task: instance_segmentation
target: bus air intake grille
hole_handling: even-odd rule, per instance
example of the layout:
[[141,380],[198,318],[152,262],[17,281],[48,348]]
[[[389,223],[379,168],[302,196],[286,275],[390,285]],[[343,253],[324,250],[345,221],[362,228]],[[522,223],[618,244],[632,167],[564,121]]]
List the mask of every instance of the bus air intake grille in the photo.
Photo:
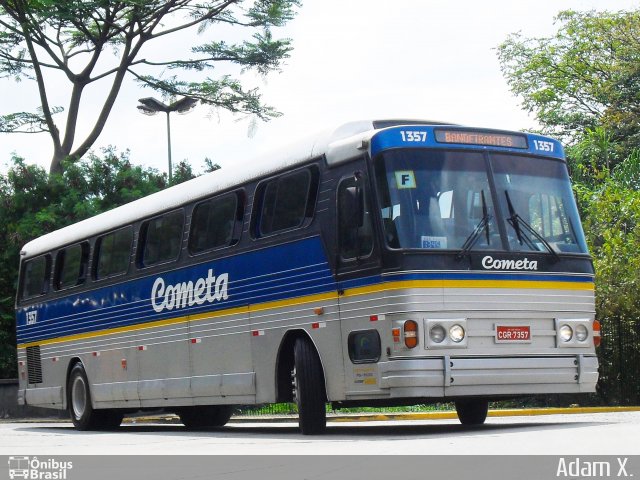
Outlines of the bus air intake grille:
[[32,346],[26,348],[27,359],[28,381],[29,384],[37,384],[42,383],[42,370],[41,359],[40,346]]

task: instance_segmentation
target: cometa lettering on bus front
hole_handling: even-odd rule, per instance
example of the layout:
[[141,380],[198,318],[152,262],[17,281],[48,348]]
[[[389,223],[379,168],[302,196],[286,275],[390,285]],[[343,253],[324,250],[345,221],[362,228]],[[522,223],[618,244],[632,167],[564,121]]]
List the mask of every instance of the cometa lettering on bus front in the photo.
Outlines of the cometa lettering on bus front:
[[531,261],[526,258],[518,260],[505,260],[495,259],[490,256],[485,256],[482,260],[482,265],[485,269],[502,270],[538,270],[538,261]]
[[[228,299],[228,287],[229,279],[228,272],[215,276],[212,269],[208,269],[207,277],[197,279],[194,284],[194,281],[183,282],[166,286],[165,281],[162,277],[158,277],[152,286],[151,299],[152,306],[155,312],[159,313],[165,310],[170,310],[182,308],[188,306],[201,305],[206,302],[211,303],[222,301]],[[158,299],[162,299],[159,303]]]

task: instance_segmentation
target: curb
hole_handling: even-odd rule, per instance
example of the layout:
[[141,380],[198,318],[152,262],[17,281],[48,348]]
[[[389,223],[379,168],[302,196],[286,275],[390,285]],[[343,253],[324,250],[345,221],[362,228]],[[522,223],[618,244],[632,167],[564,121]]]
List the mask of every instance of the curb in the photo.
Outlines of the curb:
[[[545,415],[574,414],[611,413],[640,411],[640,407],[571,407],[567,408],[541,408],[519,409],[507,409],[489,410],[488,417],[540,416]],[[328,417],[327,421],[339,422],[362,421],[414,420],[425,420],[458,419],[457,415],[455,411],[443,411],[441,412],[414,412],[382,414],[371,414],[339,415],[332,417]]]
[[[328,413],[327,422],[353,422],[415,420],[457,420],[457,415],[455,411],[433,411],[431,412],[407,412],[387,413],[339,414]],[[640,412],[640,406],[632,407],[584,407],[550,408],[508,409],[489,410],[488,417],[503,417],[557,415],[607,413],[634,412]],[[231,417],[229,423],[298,423],[298,415],[258,416],[244,416]],[[147,416],[125,418],[123,424],[145,424],[150,423],[173,424],[181,425],[179,418],[172,414],[163,415]],[[0,419],[0,423],[69,423],[69,419],[52,418],[8,419]]]

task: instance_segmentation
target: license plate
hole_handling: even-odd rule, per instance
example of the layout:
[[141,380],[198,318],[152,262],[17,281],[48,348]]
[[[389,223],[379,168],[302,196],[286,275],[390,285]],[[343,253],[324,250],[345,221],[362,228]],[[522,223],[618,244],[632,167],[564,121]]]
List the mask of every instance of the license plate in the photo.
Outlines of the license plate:
[[518,326],[496,325],[495,339],[496,343],[531,343],[531,339],[530,326]]

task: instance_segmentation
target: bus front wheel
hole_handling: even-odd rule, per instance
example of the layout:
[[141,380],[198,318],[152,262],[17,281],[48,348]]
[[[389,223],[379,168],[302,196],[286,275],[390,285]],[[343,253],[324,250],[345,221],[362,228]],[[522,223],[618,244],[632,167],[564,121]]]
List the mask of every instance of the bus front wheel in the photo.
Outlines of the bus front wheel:
[[298,408],[300,429],[303,434],[308,435],[322,433],[326,427],[326,396],[323,371],[320,359],[311,341],[305,338],[297,338],[294,347],[294,368],[292,373],[294,393],[294,399]]
[[455,402],[456,411],[460,422],[464,425],[480,425],[485,422],[488,412],[488,400],[480,399],[466,399],[464,400],[459,400]]
[[122,423],[123,415],[116,410],[97,410],[93,409],[88,379],[84,367],[81,363],[76,363],[71,370],[68,381],[67,390],[68,394],[67,399],[68,408],[71,419],[76,429],[83,431],[90,430],[111,429],[116,428]]

